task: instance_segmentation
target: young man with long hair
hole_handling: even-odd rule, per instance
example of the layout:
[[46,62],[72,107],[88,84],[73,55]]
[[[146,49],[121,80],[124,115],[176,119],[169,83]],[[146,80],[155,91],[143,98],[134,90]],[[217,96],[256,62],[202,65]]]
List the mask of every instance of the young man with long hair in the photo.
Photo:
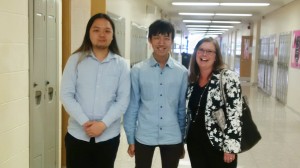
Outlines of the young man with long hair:
[[61,88],[61,100],[66,110],[70,117],[68,124],[68,132],[65,137],[67,164],[67,168],[94,168],[98,167],[113,168],[120,140],[120,125],[121,117],[126,110],[130,99],[130,74],[129,67],[124,59],[120,55],[115,36],[115,28],[111,19],[105,14],[100,13],[91,17],[87,25],[83,43],[70,57],[65,67],[62,79]]

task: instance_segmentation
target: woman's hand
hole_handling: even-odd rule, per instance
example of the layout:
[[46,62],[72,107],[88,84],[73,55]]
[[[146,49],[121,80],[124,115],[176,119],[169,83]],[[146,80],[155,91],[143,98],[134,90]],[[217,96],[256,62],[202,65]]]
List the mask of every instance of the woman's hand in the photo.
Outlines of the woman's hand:
[[224,162],[229,163],[230,163],[235,160],[236,156],[236,154],[232,153],[225,153],[224,151]]

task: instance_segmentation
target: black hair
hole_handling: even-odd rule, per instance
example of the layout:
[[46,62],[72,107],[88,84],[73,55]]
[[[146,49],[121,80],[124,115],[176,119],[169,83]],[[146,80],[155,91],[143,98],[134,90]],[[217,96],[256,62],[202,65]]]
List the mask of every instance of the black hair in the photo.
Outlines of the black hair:
[[152,23],[149,27],[148,39],[149,41],[152,37],[153,36],[160,34],[166,35],[170,35],[170,33],[172,37],[172,41],[174,41],[175,33],[174,27],[170,22],[163,20],[156,20],[156,21]]

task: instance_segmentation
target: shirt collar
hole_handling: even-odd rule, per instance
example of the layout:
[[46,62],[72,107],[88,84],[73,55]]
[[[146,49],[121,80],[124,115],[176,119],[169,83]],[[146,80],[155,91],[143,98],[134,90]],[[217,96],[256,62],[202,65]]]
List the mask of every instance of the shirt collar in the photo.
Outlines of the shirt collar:
[[[154,67],[159,66],[159,65],[155,59],[154,58],[153,54],[152,54],[149,60],[149,63],[151,67]],[[169,57],[168,60],[166,64],[166,68],[167,67],[173,68],[174,66],[174,61],[170,54],[169,53]]]
[[[110,62],[109,61],[116,58],[116,55],[110,51],[109,51],[108,55],[102,62],[102,63],[106,62]],[[94,54],[92,50],[91,49],[88,55],[89,56],[93,57],[94,59],[98,60]]]

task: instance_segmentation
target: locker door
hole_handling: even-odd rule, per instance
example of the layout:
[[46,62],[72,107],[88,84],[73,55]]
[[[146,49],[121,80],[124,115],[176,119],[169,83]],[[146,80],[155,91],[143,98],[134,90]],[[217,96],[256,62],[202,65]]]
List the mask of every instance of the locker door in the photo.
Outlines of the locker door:
[[125,18],[121,17],[111,13],[108,13],[108,14],[114,23],[115,27],[115,35],[120,52],[122,57],[125,57]]
[[277,71],[276,90],[276,98],[283,103],[286,104],[287,99],[288,73],[289,62],[291,45],[291,34],[290,32],[288,33],[282,33],[279,37],[279,47],[278,54]]
[[57,116],[58,111],[56,94],[58,67],[56,40],[57,29],[56,18],[56,0],[35,0],[29,2],[29,11],[34,11],[30,15],[30,31],[33,37],[30,37],[30,150],[30,168],[53,168],[57,167],[56,163],[57,125],[58,125]]
[[33,3],[33,23],[34,21],[33,30],[33,54],[31,59],[30,72],[30,85],[31,89],[30,100],[30,168],[43,168],[44,148],[44,114],[45,104],[44,99],[45,87],[44,80],[45,68],[46,46],[46,29],[45,22],[46,4],[45,0],[35,0]]
[[56,3],[55,5],[56,0],[47,0],[47,13],[46,22],[47,36],[46,43],[47,41],[46,49],[47,53],[46,54],[45,65],[46,69],[45,76],[45,91],[46,89],[45,96],[45,120],[44,125],[45,134],[44,138],[45,147],[44,145],[45,151],[45,163],[44,161],[45,168],[55,168],[56,152],[55,148],[56,146],[56,133],[58,122],[56,122],[57,115],[58,111],[57,106],[57,97],[56,93],[57,83],[56,77],[58,73],[57,68],[58,62],[57,58],[56,39]]

